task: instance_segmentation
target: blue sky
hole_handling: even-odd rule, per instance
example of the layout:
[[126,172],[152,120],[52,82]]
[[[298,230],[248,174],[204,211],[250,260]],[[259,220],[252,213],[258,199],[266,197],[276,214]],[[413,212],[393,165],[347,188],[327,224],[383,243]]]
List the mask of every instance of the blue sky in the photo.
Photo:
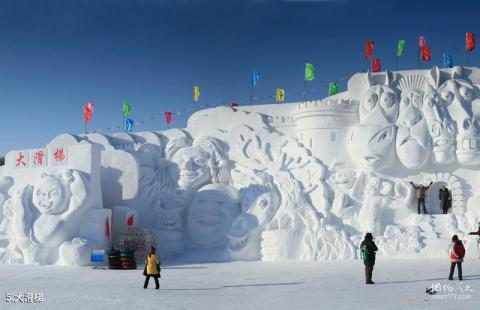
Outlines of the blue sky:
[[[317,78],[308,87],[322,91],[311,92],[310,98],[324,98],[328,91],[321,86],[367,68],[369,63],[363,58],[363,45],[366,40],[375,40],[375,55],[382,59],[383,68],[393,69],[396,43],[400,38],[407,41],[405,53],[399,60],[399,69],[415,68],[417,35],[424,35],[432,49],[432,60],[429,65],[441,65],[443,52],[451,53],[456,64],[465,64],[465,31],[480,33],[480,4],[476,1],[431,1],[277,0],[210,1],[204,0],[29,0],[0,0],[0,103],[2,110],[0,154],[5,154],[8,150],[43,146],[59,133],[80,133],[84,131],[82,106],[90,100],[97,105],[89,129],[110,133],[122,124],[121,113],[122,99],[129,99],[133,109],[132,117],[136,122],[145,121],[134,130],[161,130],[166,128],[163,116],[165,111],[181,111],[192,107],[192,88],[197,83],[201,89],[200,103],[214,105],[233,101],[249,105],[251,70],[258,70],[261,75],[261,83],[255,90],[255,96],[270,96],[278,86],[286,90],[286,101],[302,100],[304,62],[316,64]],[[175,127],[185,127],[187,112],[175,117]],[[479,55],[477,49],[471,53],[471,65],[479,66]],[[271,103],[272,99],[266,98],[256,103]]]

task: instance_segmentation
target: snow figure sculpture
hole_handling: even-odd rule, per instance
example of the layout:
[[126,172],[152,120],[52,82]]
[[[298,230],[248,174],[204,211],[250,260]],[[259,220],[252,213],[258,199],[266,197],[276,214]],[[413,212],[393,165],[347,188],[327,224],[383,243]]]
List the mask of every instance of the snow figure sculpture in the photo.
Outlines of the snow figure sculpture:
[[391,81],[391,77],[389,72],[385,72],[384,77],[384,85],[373,85],[372,78],[370,72],[365,75],[366,83],[369,87],[363,95],[360,104],[359,111],[360,123],[365,124],[381,124],[379,125],[395,124],[398,114],[398,100],[396,92],[390,85]]
[[161,257],[173,257],[182,254],[184,247],[184,228],[185,208],[184,208],[174,200],[167,198],[167,199],[159,201],[157,205],[154,207],[156,215],[155,216],[155,222],[154,226],[157,228],[154,231],[156,237],[157,245],[157,249]]
[[479,107],[480,103],[480,96],[477,88],[469,82],[465,80],[453,78],[443,83],[438,89],[442,98],[446,103],[449,112],[456,124],[457,133],[456,140],[456,153],[458,161],[464,165],[470,166],[480,163],[480,124],[479,117],[480,111]]
[[452,163],[455,159],[455,125],[448,112],[445,102],[437,91],[432,86],[428,85],[424,96],[423,113],[427,122],[430,136],[431,136],[433,144],[433,151],[435,158],[435,162],[441,164],[447,164]]
[[347,132],[347,149],[352,159],[361,167],[363,167],[373,171],[380,171],[392,165],[395,159],[395,150],[394,146],[395,138],[395,126],[389,126],[385,127],[377,125],[356,125],[349,128]]
[[422,114],[423,106],[423,95],[426,84],[426,79],[419,75],[409,75],[401,78],[398,83],[398,87],[401,91],[400,110],[398,118],[396,123],[398,127],[396,139],[396,150],[399,159],[404,166],[410,169],[418,169],[424,166],[428,161],[430,157],[432,147],[427,124]]
[[239,206],[238,191],[230,186],[219,184],[211,184],[203,187],[196,193],[191,206],[188,212],[187,223],[189,234],[192,241],[196,246],[204,248],[212,248],[226,245],[227,241],[226,235],[234,218],[239,214]]
[[[14,183],[13,178],[7,176],[0,179],[0,236],[6,236],[8,232],[7,233],[9,222],[9,216],[11,212],[11,201],[8,192],[10,188]],[[0,244],[0,248],[2,248],[2,244]]]
[[280,205],[280,195],[276,188],[270,175],[262,172],[257,172],[256,177],[258,177],[258,184],[251,184],[241,190],[241,213],[234,221],[227,235],[229,241],[228,246],[228,250],[232,258],[246,260],[256,260],[261,259],[260,251],[261,233],[272,220],[276,213]]
[[86,183],[79,171],[66,169],[61,176],[55,175],[42,174],[41,178],[33,187],[29,185],[17,191],[14,198],[14,228],[16,243],[23,255],[24,263],[28,264],[35,263],[54,263],[58,256],[58,248],[63,242],[71,240],[77,230],[77,226],[80,221],[84,205],[87,197]]
[[73,238],[73,240],[62,243],[59,248],[59,263],[63,265],[76,266],[86,266],[90,264],[92,251],[96,248],[95,244],[88,240],[83,238]]
[[359,111],[360,123],[349,128],[346,141],[347,145],[347,149],[352,159],[360,166],[375,171],[380,171],[391,166],[394,160],[395,130],[394,125],[398,115],[398,98],[395,89],[390,86],[391,82],[391,78],[389,73],[385,72],[383,85],[374,84],[370,73],[365,74],[365,78],[367,89],[361,89],[358,95],[361,96]]

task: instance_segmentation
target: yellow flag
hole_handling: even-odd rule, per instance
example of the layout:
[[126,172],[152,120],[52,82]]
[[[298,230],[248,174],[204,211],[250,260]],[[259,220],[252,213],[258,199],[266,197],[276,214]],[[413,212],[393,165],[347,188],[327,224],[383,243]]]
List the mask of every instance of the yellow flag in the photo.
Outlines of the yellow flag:
[[276,101],[279,102],[284,101],[285,97],[285,90],[280,88],[277,88],[276,91]]
[[199,86],[195,85],[194,88],[194,102],[198,102],[200,94],[200,90]]

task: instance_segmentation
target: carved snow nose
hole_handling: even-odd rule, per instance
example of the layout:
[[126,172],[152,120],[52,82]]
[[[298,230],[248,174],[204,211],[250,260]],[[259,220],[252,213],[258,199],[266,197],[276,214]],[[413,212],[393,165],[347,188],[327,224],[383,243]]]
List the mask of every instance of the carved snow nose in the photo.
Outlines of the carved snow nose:
[[420,118],[417,114],[414,109],[414,108],[409,107],[405,112],[400,115],[398,122],[401,127],[410,127],[416,124],[420,119]]

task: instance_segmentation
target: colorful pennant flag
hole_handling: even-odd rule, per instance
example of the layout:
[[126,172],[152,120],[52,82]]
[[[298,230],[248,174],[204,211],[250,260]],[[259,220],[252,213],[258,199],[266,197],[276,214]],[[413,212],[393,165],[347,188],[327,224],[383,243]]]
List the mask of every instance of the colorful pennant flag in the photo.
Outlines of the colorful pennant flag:
[[281,102],[284,101],[285,97],[285,90],[280,88],[278,88],[276,89],[276,93],[275,97],[277,102]]
[[370,59],[373,55],[374,43],[374,41],[366,41],[365,43],[364,50],[364,54],[366,59]]
[[421,48],[425,46],[426,46],[426,40],[424,36],[419,36],[418,39],[418,46]]
[[431,54],[430,47],[426,45],[424,45],[421,49],[421,60],[424,61],[430,61],[431,59]]
[[200,90],[199,86],[195,85],[194,88],[194,102],[198,102],[200,94]]
[[339,85],[340,84],[331,82],[329,85],[329,96],[332,96],[339,93]]
[[381,70],[381,60],[378,58],[374,58],[372,62],[372,72],[380,72]]
[[133,131],[134,121],[132,119],[128,118],[126,120],[126,126],[125,128],[126,132],[131,132]]
[[406,42],[405,40],[400,40],[398,41],[397,50],[397,57],[398,57],[402,56],[405,48]]
[[313,81],[315,78],[315,69],[314,65],[313,65],[309,63],[305,63],[305,81]]
[[466,51],[472,51],[475,47],[475,37],[473,33],[471,32],[467,32],[466,35]]
[[257,86],[259,84],[260,78],[259,72],[254,70],[252,73],[252,87]]
[[453,66],[453,60],[452,56],[446,53],[444,53],[443,56],[444,64],[444,68],[452,68]]
[[173,124],[174,122],[173,118],[172,117],[172,113],[170,112],[165,112],[166,123],[169,124]]
[[127,100],[124,100],[123,103],[123,113],[124,117],[127,117],[131,112],[131,106]]
[[94,104],[89,102],[84,107],[84,120],[85,124],[88,124],[90,121],[93,115],[93,111],[95,106]]

